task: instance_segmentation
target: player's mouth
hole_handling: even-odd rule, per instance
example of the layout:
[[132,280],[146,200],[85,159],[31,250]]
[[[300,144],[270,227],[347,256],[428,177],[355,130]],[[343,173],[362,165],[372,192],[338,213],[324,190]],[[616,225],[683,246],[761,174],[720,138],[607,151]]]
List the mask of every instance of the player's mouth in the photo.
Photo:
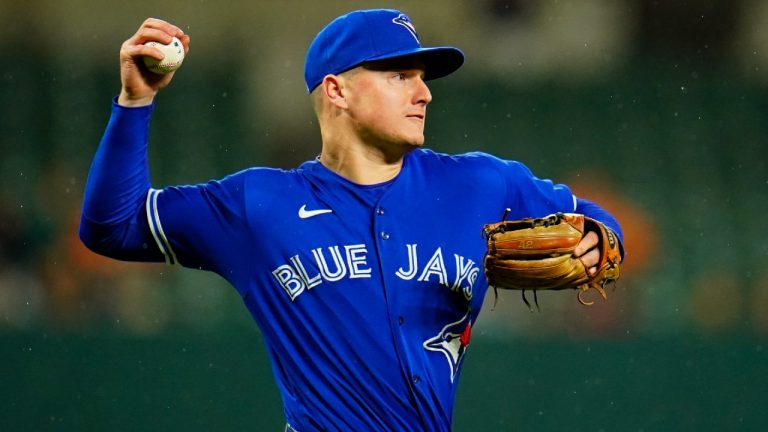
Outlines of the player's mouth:
[[409,114],[405,117],[415,119],[420,121],[424,121],[425,115],[426,114],[420,113],[412,113],[414,114]]

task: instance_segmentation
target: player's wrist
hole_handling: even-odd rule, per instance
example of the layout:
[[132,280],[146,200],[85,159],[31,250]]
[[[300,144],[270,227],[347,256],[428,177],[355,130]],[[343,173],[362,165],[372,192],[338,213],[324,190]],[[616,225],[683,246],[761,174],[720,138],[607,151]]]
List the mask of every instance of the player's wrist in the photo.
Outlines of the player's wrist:
[[150,96],[132,96],[123,89],[117,99],[118,105],[126,107],[138,107],[150,105],[152,104],[154,99],[154,95]]

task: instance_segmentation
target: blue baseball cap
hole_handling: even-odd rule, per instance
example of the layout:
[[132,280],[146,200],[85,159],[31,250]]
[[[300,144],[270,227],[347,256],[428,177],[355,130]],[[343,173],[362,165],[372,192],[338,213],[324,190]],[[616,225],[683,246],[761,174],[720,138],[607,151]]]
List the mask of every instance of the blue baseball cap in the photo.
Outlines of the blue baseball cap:
[[312,92],[328,74],[338,74],[358,66],[366,62],[412,56],[416,56],[425,66],[425,81],[443,77],[457,70],[464,63],[464,53],[455,47],[422,47],[415,29],[408,16],[398,10],[388,9],[355,10],[337,18],[329,24],[315,37],[307,53],[305,65],[305,79],[308,91]]

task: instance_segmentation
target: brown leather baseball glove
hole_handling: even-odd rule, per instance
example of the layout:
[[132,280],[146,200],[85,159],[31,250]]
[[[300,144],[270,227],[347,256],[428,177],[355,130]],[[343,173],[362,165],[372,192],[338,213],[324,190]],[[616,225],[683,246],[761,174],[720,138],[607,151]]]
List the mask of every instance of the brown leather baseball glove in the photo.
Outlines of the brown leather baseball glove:
[[[542,290],[578,289],[577,300],[584,305],[594,304],[581,299],[582,294],[593,288],[606,300],[605,285],[618,279],[620,274],[619,264],[621,259],[619,241],[614,232],[600,222],[580,214],[557,213],[543,218],[532,218],[510,221],[504,221],[484,226],[484,233],[487,243],[487,251],[484,264],[486,276],[490,285],[500,289],[522,290],[523,301],[530,307],[525,295],[525,290],[532,290],[538,307],[536,292]],[[593,230],[599,238],[597,247],[600,257],[595,274],[590,276],[581,260],[572,255],[583,236]]]

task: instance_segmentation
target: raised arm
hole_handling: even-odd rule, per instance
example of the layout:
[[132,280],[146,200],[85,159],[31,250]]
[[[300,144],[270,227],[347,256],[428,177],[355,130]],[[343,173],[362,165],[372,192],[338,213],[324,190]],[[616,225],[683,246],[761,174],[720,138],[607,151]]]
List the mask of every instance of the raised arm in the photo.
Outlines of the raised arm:
[[162,54],[158,49],[143,45],[150,40],[165,44],[169,43],[175,35],[182,41],[186,52],[189,48],[189,37],[177,27],[164,21],[150,18],[145,21],[134,35],[123,43],[120,52],[120,72],[122,88],[119,96],[113,105],[111,117],[91,166],[86,184],[79,235],[85,245],[95,252],[118,259],[142,261],[159,261],[164,258],[157,248],[147,223],[145,199],[150,188],[147,154],[148,133],[153,101],[158,92],[172,81],[174,73],[162,75],[152,73],[144,67],[142,57],[147,55],[161,60]]

